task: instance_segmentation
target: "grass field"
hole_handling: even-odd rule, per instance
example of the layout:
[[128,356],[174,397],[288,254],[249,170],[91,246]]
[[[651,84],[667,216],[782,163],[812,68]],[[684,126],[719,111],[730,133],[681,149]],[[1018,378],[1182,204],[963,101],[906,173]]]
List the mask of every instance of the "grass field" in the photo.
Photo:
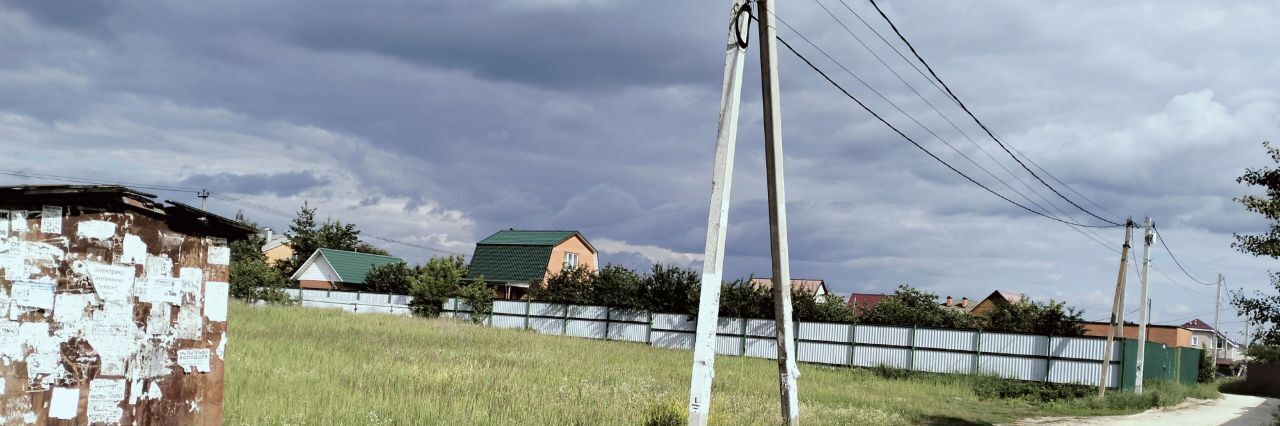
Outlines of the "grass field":
[[[232,302],[230,317],[224,413],[225,424],[590,424],[642,424],[657,411],[683,412],[687,394],[691,352],[659,349],[640,344],[540,335],[529,331],[494,329],[458,322],[291,307],[257,307]],[[831,368],[802,364],[799,384],[803,422],[809,424],[993,423],[1046,415],[1100,415],[1138,412],[1154,404],[1169,405],[1189,394],[1212,397],[1212,388],[1150,385],[1148,395],[1118,394],[1103,400],[1085,398],[1047,403],[1025,399],[1005,399],[979,396],[978,384],[994,381],[970,376],[910,375],[889,379],[871,369]],[[718,356],[712,413],[713,424],[777,424],[776,364],[770,360]]]

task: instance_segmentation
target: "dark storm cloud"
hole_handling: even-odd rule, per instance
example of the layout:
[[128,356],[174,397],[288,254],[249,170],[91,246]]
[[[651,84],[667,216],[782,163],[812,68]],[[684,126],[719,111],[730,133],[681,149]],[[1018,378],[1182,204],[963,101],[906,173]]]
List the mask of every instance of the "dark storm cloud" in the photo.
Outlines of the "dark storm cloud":
[[270,194],[284,197],[293,196],[306,190],[326,184],[326,180],[318,177],[309,171],[293,171],[295,172],[273,173],[243,174],[220,173],[211,175],[199,174],[190,176],[180,181],[182,185],[202,188],[218,192],[233,194]]
[[102,31],[106,30],[107,22],[111,16],[119,8],[119,0],[59,0],[37,1],[5,0],[3,5],[21,10],[28,15],[44,23],[69,30],[100,35]]

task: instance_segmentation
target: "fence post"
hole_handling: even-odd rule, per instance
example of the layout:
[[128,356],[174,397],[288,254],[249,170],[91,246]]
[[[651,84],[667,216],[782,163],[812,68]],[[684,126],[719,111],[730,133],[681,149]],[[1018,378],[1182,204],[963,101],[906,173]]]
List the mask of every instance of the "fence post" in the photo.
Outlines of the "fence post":
[[980,359],[982,352],[982,329],[978,329],[975,334],[975,353],[972,374],[977,375],[980,371]]
[[526,300],[526,305],[524,323],[524,329],[529,329],[530,327],[531,304],[531,300]]
[[564,313],[564,317],[562,327],[562,336],[567,335],[567,329],[569,317],[569,312],[572,305],[569,304],[565,304]]
[[647,310],[648,316],[648,320],[646,334],[646,343],[652,346],[652,341],[651,336],[653,328],[653,310]]
[[360,295],[361,297],[361,293],[358,289],[356,292],[356,300],[359,301],[361,300]]
[[604,340],[610,340],[609,336],[611,321],[611,308],[606,306],[606,312]]
[[452,311],[454,320],[455,319],[457,319],[458,313],[458,301],[457,297],[453,297],[453,306]]
[[1044,381],[1047,383],[1050,382],[1050,375],[1052,359],[1052,349],[1053,335],[1047,336],[1046,360],[1045,377]]
[[917,326],[913,325],[911,329],[910,340],[910,348],[908,370],[914,371],[914,360],[916,348],[916,334]]
[[741,340],[741,348],[740,355],[746,357],[747,339],[747,334],[748,326],[747,326],[749,319],[745,318],[740,318],[741,324],[742,324],[740,328],[742,337]]
[[850,324],[849,331],[850,355],[849,366],[852,367],[855,365],[856,343],[856,334],[857,326],[856,321],[851,323]]

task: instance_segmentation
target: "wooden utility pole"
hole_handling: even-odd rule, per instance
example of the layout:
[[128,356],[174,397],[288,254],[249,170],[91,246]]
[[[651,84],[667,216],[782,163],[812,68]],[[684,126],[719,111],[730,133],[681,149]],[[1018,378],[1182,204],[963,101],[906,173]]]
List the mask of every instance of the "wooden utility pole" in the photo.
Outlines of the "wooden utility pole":
[[764,111],[765,151],[771,244],[772,271],[779,386],[783,423],[787,425],[797,424],[799,419],[799,406],[796,385],[796,379],[799,374],[795,359],[796,354],[792,310],[787,227],[783,145],[782,141],[780,95],[777,61],[774,7],[774,0],[757,0],[759,19],[762,96]]
[[[1138,333],[1138,346],[1136,358],[1134,390],[1135,394],[1142,394],[1143,390],[1145,350],[1146,346],[1149,309],[1148,286],[1150,251],[1154,236],[1151,218],[1147,216],[1145,222],[1144,231],[1144,246],[1141,281],[1141,308]],[[1123,323],[1121,329],[1123,330]]]
[[688,420],[690,425],[700,426],[707,424],[714,371],[714,359],[721,284],[723,275],[724,250],[731,189],[745,53],[748,44],[751,19],[751,10],[747,0],[734,0],[730,12],[721,107],[718,124],[716,150],[704,258],[701,279],[700,300],[694,346],[694,356],[691,375]]
[[1122,248],[1120,264],[1107,337],[1105,342],[1099,383],[1098,396],[1101,397],[1105,395],[1106,387],[1110,370],[1111,353],[1115,336],[1118,313],[1123,310],[1123,299],[1128,255],[1131,241],[1133,224],[1131,218],[1126,218],[1125,227],[1125,238]]

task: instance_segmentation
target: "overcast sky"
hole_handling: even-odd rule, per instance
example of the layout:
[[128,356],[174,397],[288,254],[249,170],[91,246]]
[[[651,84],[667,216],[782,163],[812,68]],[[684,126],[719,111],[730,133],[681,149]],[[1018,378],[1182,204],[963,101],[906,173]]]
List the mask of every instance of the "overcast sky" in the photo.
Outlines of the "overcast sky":
[[[367,232],[470,255],[475,241],[504,228],[581,230],[601,251],[602,262],[645,268],[653,261],[701,267],[729,3],[716,1],[627,2],[610,0],[89,2],[0,0],[0,138],[6,150],[0,169],[146,184],[196,187],[292,213],[305,199],[324,216],[355,223]],[[1280,134],[1280,11],[1267,2],[1174,2],[1074,3],[1011,1],[882,1],[886,12],[963,101],[1002,138],[1103,209],[1062,188],[1063,193],[1111,220],[1152,215],[1186,268],[1208,280],[1223,272],[1231,289],[1264,289],[1274,260],[1253,258],[1230,249],[1231,233],[1260,232],[1268,223],[1231,200],[1251,190],[1234,182],[1245,168],[1269,165],[1261,143]],[[1117,271],[1122,229],[1096,231],[1107,248],[1068,227],[1020,210],[967,182],[901,140],[784,50],[780,61],[792,276],[823,279],[836,292],[890,292],[901,282],[953,297],[982,298],[996,288],[1085,307],[1087,319],[1106,318]],[[779,1],[778,15],[941,138],[1046,208],[1020,179],[1076,220],[1097,224],[1035,182],[956,107],[836,0]],[[758,59],[754,43],[749,50],[726,265],[728,277],[769,274]],[[1012,199],[1026,201],[947,147],[784,27],[779,33],[852,92],[945,160]],[[1156,247],[1151,285],[1155,322],[1212,319],[1214,287],[1194,284]],[[845,0],[871,26],[896,42],[869,2]],[[825,5],[911,85],[909,89],[822,9]],[[414,263],[435,252],[373,241]],[[248,218],[280,230],[289,219],[246,208]],[[231,216],[242,206],[211,198],[210,209]],[[1128,312],[1139,306],[1137,276],[1132,270]],[[1226,308],[1222,328],[1238,333],[1243,324]],[[191,192],[156,192],[162,197],[197,203]],[[964,131],[963,135],[936,114],[911,88]],[[3,176],[4,184],[54,182]]]

